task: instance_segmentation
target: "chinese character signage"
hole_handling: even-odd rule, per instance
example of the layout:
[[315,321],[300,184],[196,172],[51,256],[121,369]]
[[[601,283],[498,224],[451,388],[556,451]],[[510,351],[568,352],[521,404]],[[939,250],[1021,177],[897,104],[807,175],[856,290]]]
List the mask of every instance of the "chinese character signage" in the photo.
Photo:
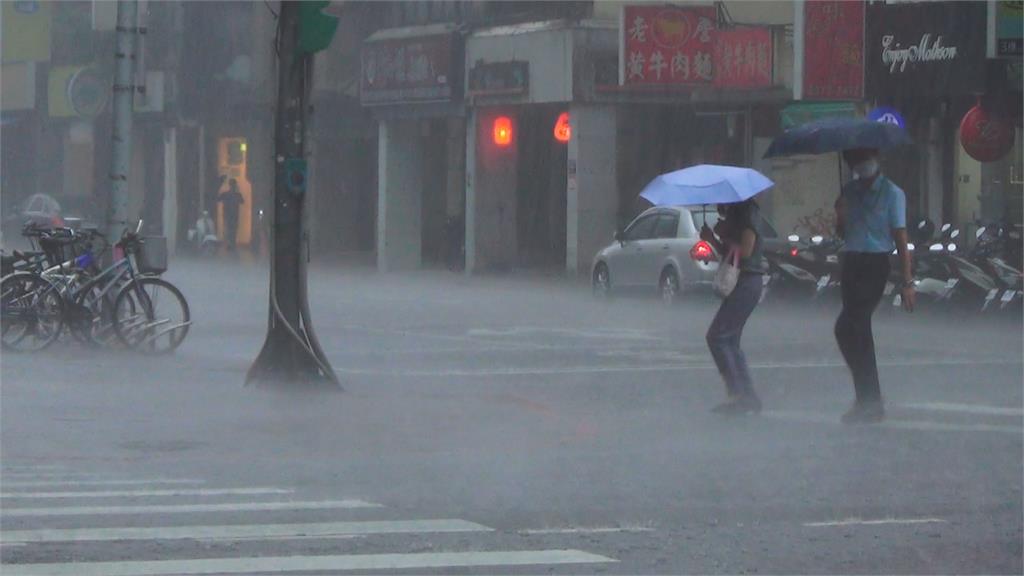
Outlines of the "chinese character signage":
[[998,0],[997,5],[996,19],[997,49],[998,56],[1019,57],[1024,55],[1024,42],[1022,38],[1024,34],[1024,0]]
[[817,100],[861,100],[864,95],[864,52],[865,6],[863,1],[833,0],[808,0],[805,5],[803,98]]
[[460,68],[461,60],[457,60],[452,34],[434,36],[369,41],[364,44],[362,52],[361,87],[361,100],[363,104],[385,104],[411,102],[448,101],[453,99],[455,87],[461,84],[451,75]]
[[916,2],[896,4],[873,3],[868,5],[865,55],[868,98],[882,99],[934,97],[984,91],[987,5],[983,2]]
[[715,73],[714,85],[720,87],[743,88],[754,88],[772,86],[772,36],[769,28],[753,27],[740,27],[716,32],[714,57]]
[[714,65],[716,9],[712,6],[687,8],[664,6],[627,5],[623,8],[622,43],[623,48],[621,73],[623,85],[678,85],[711,84],[714,79]]

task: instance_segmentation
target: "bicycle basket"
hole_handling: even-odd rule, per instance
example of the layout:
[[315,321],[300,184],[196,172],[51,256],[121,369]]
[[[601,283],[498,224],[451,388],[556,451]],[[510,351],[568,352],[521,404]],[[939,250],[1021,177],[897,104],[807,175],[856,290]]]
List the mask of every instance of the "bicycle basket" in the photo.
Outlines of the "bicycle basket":
[[150,236],[142,238],[136,257],[136,264],[139,272],[146,274],[161,274],[167,270],[168,266],[167,241],[165,236]]

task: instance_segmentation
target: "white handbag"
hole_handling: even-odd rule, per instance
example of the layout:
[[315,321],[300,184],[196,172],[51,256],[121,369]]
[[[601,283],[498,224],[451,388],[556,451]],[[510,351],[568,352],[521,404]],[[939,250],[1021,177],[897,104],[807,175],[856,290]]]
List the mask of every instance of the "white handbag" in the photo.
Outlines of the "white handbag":
[[740,274],[739,265],[739,251],[735,249],[731,249],[725,259],[720,262],[718,269],[712,284],[714,290],[720,297],[725,298],[729,296],[735,288]]

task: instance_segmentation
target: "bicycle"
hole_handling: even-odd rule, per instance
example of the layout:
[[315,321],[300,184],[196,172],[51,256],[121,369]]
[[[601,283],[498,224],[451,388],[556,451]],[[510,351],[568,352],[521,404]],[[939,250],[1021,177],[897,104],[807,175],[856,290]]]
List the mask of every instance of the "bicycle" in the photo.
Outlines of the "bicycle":
[[[10,317],[16,326],[25,324],[25,335],[32,334],[40,316],[49,319],[53,313],[43,316],[38,312],[23,312],[24,308],[60,308],[60,326],[42,332],[47,341],[30,349],[41,350],[56,340],[65,324],[73,336],[86,343],[111,344],[115,338],[126,347],[153,354],[168,353],[179,347],[188,332],[191,322],[187,301],[175,286],[156,276],[166,270],[166,251],[154,249],[155,256],[145,249],[148,240],[139,236],[142,221],[134,232],[126,232],[114,247],[115,263],[104,270],[97,270],[91,244],[94,239],[106,239],[97,231],[89,231],[85,234],[47,232],[40,235],[40,243],[56,265],[37,272],[20,272],[2,281],[10,290],[4,290],[4,319]],[[64,262],[61,248],[84,240],[88,246],[78,255]],[[17,350],[22,339],[8,339],[5,328],[3,348]],[[16,306],[15,295],[32,305]],[[27,293],[37,293],[35,299],[26,299]],[[53,304],[55,293],[60,304]],[[19,316],[25,319],[19,324]]]

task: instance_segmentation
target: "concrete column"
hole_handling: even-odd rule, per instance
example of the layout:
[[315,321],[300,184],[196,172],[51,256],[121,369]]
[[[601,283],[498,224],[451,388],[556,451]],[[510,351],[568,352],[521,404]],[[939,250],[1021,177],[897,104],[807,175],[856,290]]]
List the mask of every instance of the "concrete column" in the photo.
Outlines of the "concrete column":
[[[467,216],[466,237],[466,273],[484,269],[499,269],[515,266],[518,255],[517,224],[517,170],[519,137],[515,114],[489,109],[473,111],[467,126],[466,201]],[[512,119],[513,139],[508,146],[497,146],[493,139],[494,120],[499,116],[507,116]]]
[[422,235],[421,207],[422,199],[422,156],[420,152],[418,122],[414,120],[388,120],[379,122],[377,261],[378,269],[382,272],[420,268],[422,257],[421,239]]
[[168,253],[173,255],[177,247],[178,233],[178,193],[177,170],[177,131],[175,127],[165,128],[163,149],[164,161],[164,186],[162,215],[163,219],[163,233],[167,240]]
[[570,109],[571,139],[568,146],[567,178],[566,269],[570,275],[589,274],[592,260],[597,251],[609,243],[616,228],[618,204],[617,161],[617,110],[612,106],[572,105]]

